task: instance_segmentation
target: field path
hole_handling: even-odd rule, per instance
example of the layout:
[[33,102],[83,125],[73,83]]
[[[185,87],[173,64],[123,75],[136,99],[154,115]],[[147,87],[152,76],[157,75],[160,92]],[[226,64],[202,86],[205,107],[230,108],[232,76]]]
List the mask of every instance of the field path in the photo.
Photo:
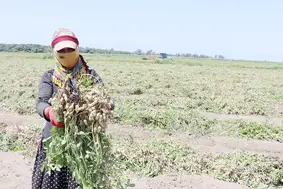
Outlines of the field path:
[[[144,128],[127,125],[128,126],[120,125],[113,124],[108,127],[108,132],[113,134],[117,136],[126,137],[130,136],[136,140],[143,141],[147,141],[155,138],[170,141],[178,142],[187,145],[192,148],[198,151],[203,152],[215,154],[222,153],[228,153],[236,151],[242,151],[268,155],[283,158],[283,143],[273,141],[253,140],[249,140],[232,137],[209,137],[191,136],[187,134],[181,133],[175,133],[170,136],[167,134],[161,131],[145,129]],[[7,125],[16,125],[22,127],[29,125],[36,124],[42,125],[43,121],[42,119],[38,118],[38,116],[26,116],[20,115],[13,113],[4,112],[0,112],[0,124],[3,123]]]
[[[186,188],[197,189],[208,189],[206,188],[215,189],[247,189],[248,187],[232,183],[221,181],[207,176],[189,175],[174,174],[170,175],[163,175],[152,178],[139,177],[133,173],[130,177],[131,180],[134,185],[133,189],[182,189]],[[31,180],[33,160],[25,158],[20,152],[0,152],[0,189],[31,189]]]
[[214,136],[210,137],[190,136],[186,134],[182,133],[176,133],[170,136],[160,131],[144,129],[139,127],[115,125],[111,125],[108,130],[109,132],[119,136],[125,137],[130,136],[137,140],[142,140],[147,141],[152,138],[156,138],[168,141],[172,141],[187,145],[192,148],[198,151],[202,152],[215,154],[224,153],[229,153],[237,151],[242,151],[268,155],[270,156],[279,157],[283,158],[283,143],[273,141],[253,140],[249,140],[232,137],[216,137]]

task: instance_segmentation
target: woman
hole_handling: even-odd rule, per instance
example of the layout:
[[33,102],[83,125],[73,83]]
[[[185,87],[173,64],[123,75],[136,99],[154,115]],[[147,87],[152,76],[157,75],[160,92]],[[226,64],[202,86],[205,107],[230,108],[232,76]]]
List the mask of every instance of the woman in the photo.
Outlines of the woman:
[[79,52],[79,42],[74,33],[67,29],[60,29],[54,33],[52,44],[52,48],[56,63],[54,69],[46,71],[41,78],[39,88],[39,94],[36,106],[36,111],[41,117],[45,119],[45,122],[41,140],[37,151],[32,178],[32,189],[76,189],[79,185],[72,179],[72,175],[67,167],[59,171],[52,172],[50,176],[40,170],[46,156],[42,140],[51,136],[50,131],[53,126],[60,127],[64,127],[64,123],[59,123],[54,120],[54,115],[52,111],[51,105],[48,101],[58,90],[66,79],[69,78],[77,79],[82,74],[91,74],[96,82],[102,83],[101,79],[94,69],[90,69]]

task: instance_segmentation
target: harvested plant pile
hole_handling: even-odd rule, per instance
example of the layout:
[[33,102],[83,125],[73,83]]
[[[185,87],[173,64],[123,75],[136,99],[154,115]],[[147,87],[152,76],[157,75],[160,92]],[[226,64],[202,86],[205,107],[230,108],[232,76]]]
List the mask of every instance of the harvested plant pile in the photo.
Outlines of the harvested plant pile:
[[65,166],[69,167],[74,177],[82,189],[111,188],[124,188],[121,178],[121,172],[111,148],[110,140],[110,136],[105,132],[109,118],[112,116],[112,112],[109,108],[110,98],[105,91],[102,85],[98,84],[93,85],[93,81],[89,75],[85,75],[77,82],[70,79],[66,81],[63,87],[51,101],[56,121],[64,122],[66,127],[62,128],[53,127],[52,131],[52,136],[46,140],[47,160],[43,166],[49,173],[53,170],[59,170]]

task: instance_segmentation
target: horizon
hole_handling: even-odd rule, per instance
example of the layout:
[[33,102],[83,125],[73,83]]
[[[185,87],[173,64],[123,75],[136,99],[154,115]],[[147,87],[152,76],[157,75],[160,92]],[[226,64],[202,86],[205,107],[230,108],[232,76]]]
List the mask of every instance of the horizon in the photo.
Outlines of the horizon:
[[214,2],[187,0],[179,0],[174,2],[158,0],[154,2],[148,0],[134,3],[128,0],[104,2],[87,0],[80,4],[75,3],[75,1],[63,1],[57,2],[53,0],[46,2],[39,2],[31,0],[20,2],[14,0],[2,2],[3,10],[0,14],[4,18],[2,23],[7,29],[0,32],[0,43],[11,44],[36,44],[50,46],[52,36],[56,29],[61,27],[71,29],[79,38],[80,46],[99,49],[110,49],[133,52],[138,49],[145,51],[150,50],[172,54],[181,53],[202,54],[210,56],[221,55],[228,59],[259,61],[283,62],[283,55],[280,50],[282,42],[283,26],[279,24],[283,17],[281,10],[283,2],[276,0],[268,2],[261,0],[257,1],[253,0],[247,2],[243,0],[229,2],[218,0]]
[[[271,61],[264,60],[260,60],[244,59],[240,59],[226,58],[224,55],[224,59],[218,58],[214,58],[214,55],[206,55],[211,57],[207,57],[203,58],[201,57],[197,57],[189,56],[191,57],[180,56],[181,58],[198,59],[210,59],[232,61],[254,62],[265,63],[283,63],[283,61],[275,61],[269,60]],[[28,43],[23,44],[17,43],[12,44],[4,43],[0,43],[1,46],[1,44],[8,45],[39,45],[47,47],[50,47],[50,51],[52,48],[50,45],[36,44]],[[35,54],[43,54],[45,53],[34,52],[18,51],[14,52],[8,51],[0,51],[0,53],[25,53],[30,54],[28,53]],[[140,56],[148,56],[157,55],[165,52],[158,52],[154,51],[153,50],[154,54],[148,55],[146,55],[146,51],[143,51],[143,54],[137,55],[139,54],[131,54],[129,55]],[[97,55],[95,54],[102,55],[113,55],[122,56],[126,54],[117,54],[113,53],[109,54],[93,53],[83,53],[81,54]],[[99,50],[110,50],[110,48],[105,49],[103,48],[88,47],[84,47],[80,46],[80,48],[93,48]],[[132,53],[134,53],[134,51],[126,51],[118,49],[114,49],[114,51],[122,51]],[[166,53],[171,56],[178,57],[178,56],[176,55],[181,53],[172,54]],[[199,54],[195,53],[195,54],[200,55],[202,54]],[[193,53],[190,54],[193,55]]]

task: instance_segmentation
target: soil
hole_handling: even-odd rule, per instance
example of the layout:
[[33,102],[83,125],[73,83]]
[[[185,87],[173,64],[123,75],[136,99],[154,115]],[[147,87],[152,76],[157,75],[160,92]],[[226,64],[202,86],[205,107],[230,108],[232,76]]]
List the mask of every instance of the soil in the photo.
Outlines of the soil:
[[31,175],[32,171],[31,160],[25,158],[18,152],[0,152],[0,184],[1,182],[0,188],[3,189],[27,189],[31,188]]
[[[153,178],[139,177],[138,175],[132,174],[130,177],[131,181],[134,185],[133,189],[183,189],[187,188],[196,189],[208,189],[206,188],[215,189],[245,189],[249,187],[247,187],[232,183],[222,181],[209,177],[205,176],[191,175],[183,175],[179,174],[171,175],[164,175]],[[31,180],[33,160],[25,158],[20,152],[0,152],[0,189],[27,189],[31,188]]]

